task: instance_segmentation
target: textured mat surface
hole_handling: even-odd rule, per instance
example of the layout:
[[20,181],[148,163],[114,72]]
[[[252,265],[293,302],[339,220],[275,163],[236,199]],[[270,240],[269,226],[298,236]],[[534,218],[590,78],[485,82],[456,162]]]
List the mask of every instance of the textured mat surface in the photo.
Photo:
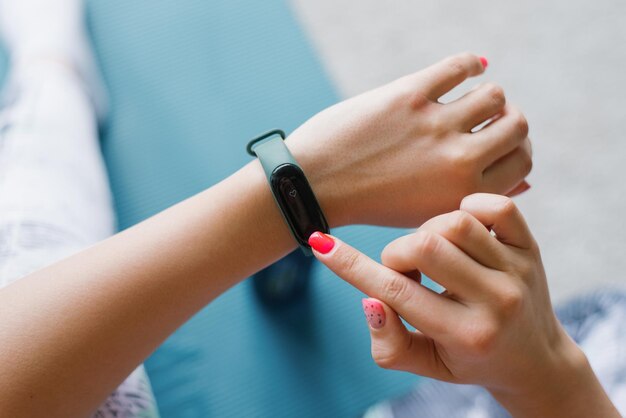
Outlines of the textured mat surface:
[[[121,229],[131,225],[215,183],[250,160],[243,148],[248,138],[269,128],[280,127],[290,131],[316,112],[338,100],[311,47],[284,1],[225,0],[203,1],[106,0],[89,2],[89,21],[112,101],[112,116],[103,138],[103,147],[110,173]],[[352,417],[377,400],[405,392],[418,380],[411,375],[379,370],[370,359],[368,330],[361,310],[361,295],[319,265],[315,265],[313,284],[308,301],[290,315],[274,316],[256,302],[249,282],[237,286],[192,319],[146,361],[163,417]],[[372,255],[378,255],[384,245],[401,232],[382,228],[355,227],[342,230],[338,234]]]

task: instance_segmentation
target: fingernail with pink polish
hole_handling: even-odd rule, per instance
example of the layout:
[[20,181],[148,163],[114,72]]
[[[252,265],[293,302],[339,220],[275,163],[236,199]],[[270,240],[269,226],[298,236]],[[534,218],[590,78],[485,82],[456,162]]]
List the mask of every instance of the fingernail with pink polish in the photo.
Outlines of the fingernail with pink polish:
[[369,298],[362,299],[362,304],[366,318],[371,328],[377,329],[382,328],[385,324],[386,317],[385,316],[385,312],[383,306],[380,302],[375,299]]
[[489,64],[487,58],[486,58],[482,56],[478,59],[480,59],[481,63],[482,64],[484,69],[486,69],[487,68]]
[[334,246],[335,242],[334,242],[333,238],[321,232],[314,232],[309,238],[308,242],[311,247],[316,251],[322,254],[326,254],[332,250]]

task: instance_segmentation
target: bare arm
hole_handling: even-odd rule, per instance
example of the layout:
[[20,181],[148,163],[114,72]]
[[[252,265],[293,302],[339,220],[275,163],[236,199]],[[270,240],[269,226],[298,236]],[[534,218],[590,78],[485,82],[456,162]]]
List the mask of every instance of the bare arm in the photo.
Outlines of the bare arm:
[[[258,162],[253,162],[217,185],[77,255],[31,275],[0,291],[0,416],[39,416],[43,413],[64,416],[83,416],[95,409],[126,375],[188,318],[228,288],[289,252],[295,245],[275,205]],[[435,214],[458,205],[464,195],[479,190],[506,193],[517,189],[530,169],[530,155],[526,124],[520,112],[505,105],[502,90],[488,84],[447,105],[438,104],[438,98],[468,77],[481,74],[484,69],[478,57],[465,53],[335,106],[314,117],[290,136],[287,143],[309,178],[332,227],[352,223],[415,226]],[[471,133],[472,128],[495,116],[501,117],[479,132]]]
[[[58,411],[61,417],[87,413],[107,396],[132,369],[143,360],[171,333],[192,315],[231,286],[292,250],[295,244],[277,210],[258,163],[253,163],[218,185],[170,209],[79,254],[29,276],[0,292],[1,344],[0,392],[4,401],[15,407],[7,416],[41,416],[43,411]],[[71,405],[58,392],[73,393]],[[24,409],[27,398],[31,411]]]

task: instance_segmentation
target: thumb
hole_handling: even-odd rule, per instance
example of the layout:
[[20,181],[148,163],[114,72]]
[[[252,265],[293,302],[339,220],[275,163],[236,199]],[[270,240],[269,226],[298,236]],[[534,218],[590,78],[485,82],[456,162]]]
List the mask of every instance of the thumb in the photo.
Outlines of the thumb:
[[411,346],[411,335],[398,316],[390,307],[379,300],[374,298],[366,298],[361,301],[364,312],[369,328],[371,340],[371,352],[373,360],[381,367],[391,369],[406,370],[408,358],[410,354],[407,349]]
[[396,312],[383,302],[374,298],[365,298],[362,302],[365,315],[369,326],[371,341],[371,355],[376,364],[382,368],[405,371],[445,381],[453,380],[451,375],[438,356],[434,341],[418,331],[409,331],[405,326]]

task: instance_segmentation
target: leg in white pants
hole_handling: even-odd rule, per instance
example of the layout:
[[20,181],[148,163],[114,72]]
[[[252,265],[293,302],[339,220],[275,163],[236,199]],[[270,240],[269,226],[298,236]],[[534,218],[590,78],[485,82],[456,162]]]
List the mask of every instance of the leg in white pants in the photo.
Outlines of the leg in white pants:
[[97,127],[91,105],[80,83],[71,70],[51,61],[43,61],[11,82],[8,98],[12,103],[2,111],[2,134],[0,147],[0,285],[5,285],[31,272],[110,236],[114,231],[114,219],[109,188],[97,138]]
[[[97,124],[92,104],[81,80],[71,68],[51,60],[41,60],[13,75],[3,100],[5,104],[0,111],[0,287],[5,286],[29,273],[70,255],[109,236],[114,232],[115,224],[110,191],[97,136]],[[95,414],[99,417],[153,417],[158,415],[150,386],[141,365],[111,396]]]

